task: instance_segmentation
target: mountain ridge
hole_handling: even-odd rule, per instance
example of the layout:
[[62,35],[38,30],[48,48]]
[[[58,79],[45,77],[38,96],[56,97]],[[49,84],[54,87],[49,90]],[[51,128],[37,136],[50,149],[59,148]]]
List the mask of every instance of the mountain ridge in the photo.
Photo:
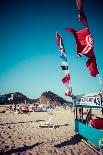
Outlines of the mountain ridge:
[[0,105],[10,104],[14,103],[15,104],[24,103],[28,103],[33,104],[31,103],[45,104],[49,104],[47,103],[52,104],[56,104],[61,105],[68,104],[68,101],[67,101],[58,95],[50,91],[46,91],[42,93],[39,98],[33,99],[28,98],[28,97],[23,94],[19,92],[15,92],[2,95],[0,95]]

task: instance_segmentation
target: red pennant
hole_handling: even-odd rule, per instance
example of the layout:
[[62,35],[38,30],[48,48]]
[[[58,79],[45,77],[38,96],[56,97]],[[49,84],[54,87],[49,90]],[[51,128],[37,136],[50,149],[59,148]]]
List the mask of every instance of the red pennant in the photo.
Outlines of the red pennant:
[[68,83],[70,80],[70,75],[69,74],[65,76],[62,80],[63,84]]
[[56,33],[57,45],[60,46],[60,45],[61,40],[60,42],[61,38],[59,34],[60,33]]
[[71,91],[69,88],[65,93],[65,96],[70,96],[71,97],[72,96]]

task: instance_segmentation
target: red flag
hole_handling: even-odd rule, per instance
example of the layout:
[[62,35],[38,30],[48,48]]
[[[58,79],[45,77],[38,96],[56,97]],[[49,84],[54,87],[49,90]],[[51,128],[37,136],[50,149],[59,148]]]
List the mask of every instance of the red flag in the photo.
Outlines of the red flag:
[[86,67],[87,66],[89,71],[90,71],[91,76],[96,77],[97,74],[99,74],[98,67],[97,69],[96,59],[94,55],[93,57],[92,57],[89,59],[88,60],[86,63]]
[[59,34],[60,33],[56,33],[57,45],[60,46],[60,45],[61,40],[60,42],[61,38]]
[[65,76],[62,80],[63,84],[65,84],[69,82],[70,80],[70,75],[69,74]]
[[94,51],[93,39],[90,33],[88,28],[85,28],[79,31],[77,31],[71,28],[66,28],[67,31],[71,32],[74,36],[76,40],[77,55],[80,56],[84,55],[88,57],[89,58],[94,55],[93,49]]
[[65,93],[65,96],[70,96],[71,97],[72,96],[71,91],[69,88]]
[[64,46],[63,41],[59,33],[57,31],[56,33],[57,45],[59,46],[59,50],[66,58],[66,54]]
[[98,73],[99,75],[98,67],[97,69],[96,59],[94,53],[94,48],[93,39],[88,29],[89,28],[85,28],[79,31],[77,31],[71,28],[66,28],[67,31],[71,32],[74,36],[76,40],[77,55],[79,56],[83,56],[84,55],[88,57],[89,58],[87,62],[86,61],[86,66],[87,66],[90,72],[91,76],[95,77]]
[[76,0],[76,4],[78,9],[78,18],[87,28],[88,26],[88,22],[86,16],[84,12],[83,4],[83,0]]

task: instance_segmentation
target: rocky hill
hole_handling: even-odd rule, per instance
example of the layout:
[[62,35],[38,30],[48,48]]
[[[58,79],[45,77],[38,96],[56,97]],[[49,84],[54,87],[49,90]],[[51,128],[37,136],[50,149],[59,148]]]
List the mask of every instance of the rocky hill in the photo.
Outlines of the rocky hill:
[[57,95],[50,91],[47,91],[43,93],[42,94],[39,99],[41,105],[42,104],[53,104],[56,105],[54,104],[59,105],[63,105],[69,103],[61,97]]
[[30,99],[21,93],[19,92],[14,92],[16,93],[11,93],[3,95],[0,96],[0,104],[10,104],[15,103],[15,104],[28,102],[31,103],[35,101],[37,102],[37,99],[35,100]]
[[0,102],[1,106],[3,104],[11,104],[13,103],[15,104],[26,103],[24,102],[28,103],[32,103],[47,104],[54,104],[58,105],[56,104],[61,105],[68,104],[68,102],[61,97],[57,95],[50,91],[45,91],[47,92],[43,92],[39,98],[35,99],[30,99],[21,93],[19,92],[11,93],[3,95],[0,96]]

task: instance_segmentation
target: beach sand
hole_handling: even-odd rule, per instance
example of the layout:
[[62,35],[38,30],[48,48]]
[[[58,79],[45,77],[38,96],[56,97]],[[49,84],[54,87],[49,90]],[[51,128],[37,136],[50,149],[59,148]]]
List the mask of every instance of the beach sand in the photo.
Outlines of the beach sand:
[[44,122],[48,120],[52,116],[47,112],[33,112],[29,114],[19,114],[15,113],[15,114],[10,113],[4,114],[0,114],[0,155],[4,154],[5,155],[98,155],[98,153],[96,152],[82,141],[75,132],[74,129],[74,116],[73,112],[70,111],[72,110],[66,110],[62,109],[58,111],[57,110],[53,110],[52,114],[53,118],[52,117],[51,123],[55,125],[55,128],[52,126],[48,128],[48,127],[41,128],[40,126],[38,129],[37,125]]

